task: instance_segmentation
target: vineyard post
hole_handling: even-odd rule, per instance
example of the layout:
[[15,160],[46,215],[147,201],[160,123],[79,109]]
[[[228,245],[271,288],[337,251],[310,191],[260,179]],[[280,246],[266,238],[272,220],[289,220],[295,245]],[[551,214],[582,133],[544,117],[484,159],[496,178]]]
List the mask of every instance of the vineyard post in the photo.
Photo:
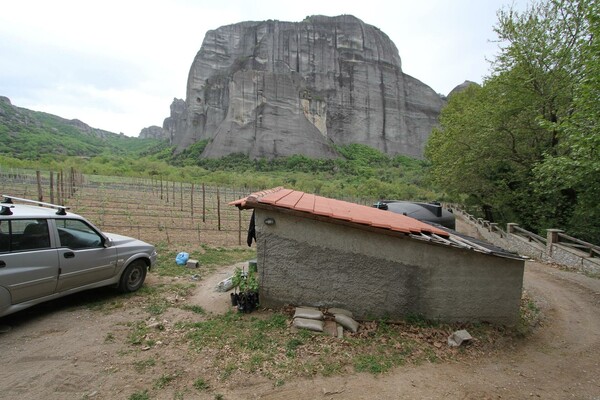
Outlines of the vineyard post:
[[240,245],[241,247],[242,241],[242,218],[241,209],[238,209],[238,245]]
[[54,176],[53,171],[50,171],[50,179],[49,183],[50,187],[50,203],[54,203]]
[[172,184],[172,197],[174,207],[176,205],[175,196],[175,181],[173,181]]
[[183,182],[180,182],[180,211],[183,211]]
[[38,193],[38,199],[39,201],[43,201],[43,196],[41,182],[41,177],[40,172],[38,169],[36,172],[37,185]]
[[57,187],[59,204],[63,204],[64,194],[64,185],[63,181],[64,175],[63,176],[63,171],[61,168],[60,172],[59,181]]
[[198,222],[197,227],[197,231],[198,241],[200,244],[201,239],[200,234],[200,225]]
[[206,184],[202,183],[202,219],[204,223],[205,221],[205,185]]
[[69,196],[70,198],[73,197],[75,189],[75,172],[74,167],[71,167],[70,170],[70,181]]
[[191,203],[191,214],[192,220],[193,222],[194,210],[194,184],[192,181],[191,186],[191,193],[190,197]]
[[168,204],[169,200],[169,186],[168,181],[165,181],[166,197],[166,201]]
[[160,178],[160,198],[162,201],[163,197],[163,184],[162,175]]
[[218,186],[216,190],[217,198],[217,212],[218,226],[218,230],[221,231],[221,224],[220,205],[220,194]]

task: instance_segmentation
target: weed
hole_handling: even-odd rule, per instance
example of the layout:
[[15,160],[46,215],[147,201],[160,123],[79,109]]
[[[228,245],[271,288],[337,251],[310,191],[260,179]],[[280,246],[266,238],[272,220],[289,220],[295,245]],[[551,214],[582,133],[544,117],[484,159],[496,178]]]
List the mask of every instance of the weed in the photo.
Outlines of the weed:
[[113,333],[109,332],[110,333],[107,333],[104,339],[104,343],[114,343],[115,339],[115,337]]
[[164,374],[158,378],[154,384],[154,388],[157,389],[162,389],[175,379],[180,375],[180,372],[176,372],[172,374]]
[[137,392],[128,397],[128,400],[150,400],[147,389],[142,392]]
[[224,398],[225,397],[221,394],[218,393],[214,395],[214,399],[217,400],[223,400]]
[[321,370],[322,375],[326,377],[336,375],[342,372],[343,367],[340,361],[329,361],[325,359],[320,359],[321,362],[323,366],[322,372]]
[[202,378],[199,378],[195,380],[193,384],[194,388],[201,391],[203,390],[207,390],[209,387],[208,383]]
[[221,380],[225,380],[231,376],[238,368],[237,362],[231,362],[226,365],[223,369],[221,375]]
[[285,383],[286,382],[282,379],[277,379],[274,384],[275,387],[279,387],[284,385]]
[[430,320],[426,319],[423,315],[417,314],[407,314],[405,317],[405,321],[409,324],[417,327],[424,328],[433,327],[440,326],[438,325],[440,324],[435,321]]
[[373,374],[379,374],[387,371],[391,369],[393,365],[391,361],[385,358],[384,356],[375,354],[361,354],[354,358],[354,367],[357,372],[369,372]]
[[197,305],[192,305],[186,304],[182,306],[182,309],[193,312],[197,314],[201,314],[202,315],[206,314],[206,312],[201,306]]
[[296,349],[303,344],[303,341],[299,339],[295,338],[289,340],[286,344],[286,356],[289,358],[294,358],[296,355]]
[[141,345],[144,341],[145,338],[149,331],[147,326],[144,321],[139,321],[135,323],[127,323],[133,329],[129,334],[127,339],[129,344],[134,345]]
[[154,299],[149,305],[145,307],[145,309],[149,314],[154,315],[159,315],[163,313],[170,307],[170,303],[165,299],[161,299]]
[[148,368],[151,367],[155,366],[156,363],[154,358],[148,358],[148,359],[136,361],[134,363],[134,367],[137,372],[142,372]]

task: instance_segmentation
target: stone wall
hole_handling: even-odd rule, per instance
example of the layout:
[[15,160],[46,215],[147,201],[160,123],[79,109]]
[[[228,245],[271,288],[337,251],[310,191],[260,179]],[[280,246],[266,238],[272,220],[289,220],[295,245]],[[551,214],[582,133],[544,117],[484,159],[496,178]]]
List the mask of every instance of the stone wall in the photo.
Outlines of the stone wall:
[[[257,253],[260,286],[261,304],[268,307],[277,307],[286,304],[326,307],[340,307],[350,309],[359,319],[386,318],[396,320],[411,315],[419,315],[428,319],[444,321],[484,321],[501,324],[512,324],[517,321],[522,287],[523,261],[483,254],[473,251],[419,241],[414,239],[390,236],[346,226],[256,209]],[[264,225],[267,216],[275,220],[275,225]]]

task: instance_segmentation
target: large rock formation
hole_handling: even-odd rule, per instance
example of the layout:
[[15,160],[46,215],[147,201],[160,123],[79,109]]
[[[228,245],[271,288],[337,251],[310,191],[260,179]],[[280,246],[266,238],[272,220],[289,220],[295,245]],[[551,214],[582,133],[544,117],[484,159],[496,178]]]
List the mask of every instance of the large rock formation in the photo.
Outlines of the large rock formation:
[[171,116],[165,120],[164,129],[170,133],[172,143],[180,150],[199,140],[209,140],[202,156],[215,157],[241,152],[253,157],[272,157],[302,154],[313,157],[336,157],[334,146],[355,143],[367,144],[389,154],[403,154],[416,157],[422,157],[424,144],[445,101],[428,86],[402,72],[399,54],[394,44],[384,33],[352,16],[344,15],[335,17],[312,16],[299,23],[273,21],[237,23],[208,32],[189,72],[186,101],[175,99],[171,107]]
[[161,127],[154,125],[144,128],[141,130],[138,136],[141,139],[159,139],[161,140],[166,139],[170,139],[170,135],[168,131]]

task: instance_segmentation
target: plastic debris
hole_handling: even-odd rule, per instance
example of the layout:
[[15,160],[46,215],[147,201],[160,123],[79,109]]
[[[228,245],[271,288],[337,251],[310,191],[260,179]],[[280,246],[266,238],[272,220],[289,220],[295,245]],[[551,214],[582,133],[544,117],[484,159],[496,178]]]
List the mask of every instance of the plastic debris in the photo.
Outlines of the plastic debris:
[[189,254],[185,252],[181,252],[177,254],[176,259],[176,264],[182,266],[186,265],[186,264],[189,259]]
[[233,287],[233,276],[232,276],[225,279],[217,284],[216,290],[220,292],[226,292],[232,289]]

